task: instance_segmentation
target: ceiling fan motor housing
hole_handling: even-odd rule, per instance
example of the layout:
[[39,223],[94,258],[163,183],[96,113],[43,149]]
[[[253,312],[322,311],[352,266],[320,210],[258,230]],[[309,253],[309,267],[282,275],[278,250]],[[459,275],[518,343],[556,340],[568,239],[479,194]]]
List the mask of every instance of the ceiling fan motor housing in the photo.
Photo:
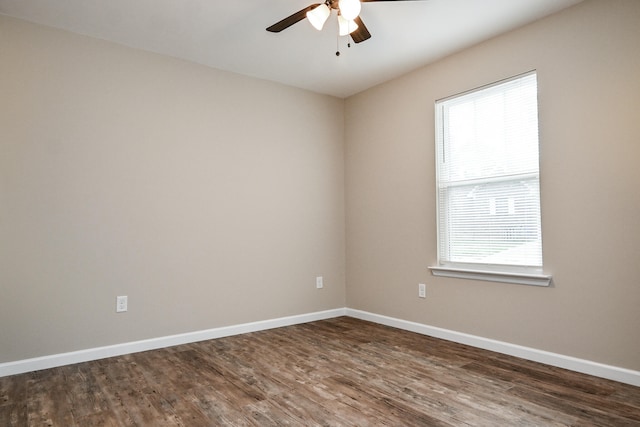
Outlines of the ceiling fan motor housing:
[[[322,5],[340,12],[340,0],[325,0],[324,3],[318,3],[312,4],[303,9],[298,11],[265,29],[270,32],[278,33],[304,19],[307,18],[307,13],[312,11]],[[356,0],[355,7],[355,13],[353,10],[353,20],[357,26],[356,30],[350,33],[352,40],[356,43],[360,43],[371,38],[371,35],[359,16],[360,7],[362,2],[367,2],[406,1],[412,0]],[[349,19],[345,14],[344,18]],[[327,19],[324,17],[323,22]]]

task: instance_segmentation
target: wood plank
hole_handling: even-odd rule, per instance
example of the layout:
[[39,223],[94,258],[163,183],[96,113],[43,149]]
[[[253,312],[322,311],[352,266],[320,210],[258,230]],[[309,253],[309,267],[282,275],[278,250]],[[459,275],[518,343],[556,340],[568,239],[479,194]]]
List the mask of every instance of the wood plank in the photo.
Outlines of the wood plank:
[[75,426],[77,425],[69,398],[68,391],[61,368],[52,369],[39,371],[29,374],[26,381],[27,393],[27,425],[54,425]]
[[0,426],[23,425],[27,425],[27,399],[26,382],[22,376],[12,376],[5,379],[0,379]]

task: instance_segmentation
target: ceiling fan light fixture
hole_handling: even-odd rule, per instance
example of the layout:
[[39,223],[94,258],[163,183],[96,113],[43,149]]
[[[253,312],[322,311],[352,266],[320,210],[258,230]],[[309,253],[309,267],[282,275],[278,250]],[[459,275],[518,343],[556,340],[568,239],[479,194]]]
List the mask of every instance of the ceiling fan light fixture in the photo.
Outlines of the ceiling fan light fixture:
[[359,25],[352,20],[348,20],[344,18],[341,14],[338,15],[339,31],[339,35],[341,36],[345,36],[351,33],[357,29]]
[[318,31],[322,30],[324,24],[330,15],[330,9],[326,4],[322,4],[306,13],[306,16],[309,21]]
[[359,14],[361,10],[361,4],[359,0],[339,0],[338,4],[340,11],[340,13],[346,20],[351,21],[355,19]]

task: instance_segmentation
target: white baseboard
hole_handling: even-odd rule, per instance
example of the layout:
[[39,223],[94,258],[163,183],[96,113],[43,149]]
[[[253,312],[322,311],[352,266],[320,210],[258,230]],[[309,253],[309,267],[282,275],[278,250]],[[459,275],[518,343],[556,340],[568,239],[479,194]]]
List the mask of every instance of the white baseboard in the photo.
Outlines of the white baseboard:
[[640,387],[640,372],[618,367],[513,344],[404,320],[348,308],[340,308],[329,310],[210,329],[108,346],[4,363],[0,363],[0,377],[106,358],[229,336],[344,316],[348,316],[421,334],[472,346],[599,377],[613,380]]
[[342,316],[347,312],[345,308],[329,310],[266,320],[199,331],[132,342],[34,358],[4,363],[0,363],[0,377],[18,374],[100,359],[167,347],[247,333],[321,320]]
[[616,381],[640,387],[640,371],[636,371],[545,351],[481,337],[418,323],[353,309],[346,308],[346,315],[352,317],[433,337],[468,345],[541,363]]

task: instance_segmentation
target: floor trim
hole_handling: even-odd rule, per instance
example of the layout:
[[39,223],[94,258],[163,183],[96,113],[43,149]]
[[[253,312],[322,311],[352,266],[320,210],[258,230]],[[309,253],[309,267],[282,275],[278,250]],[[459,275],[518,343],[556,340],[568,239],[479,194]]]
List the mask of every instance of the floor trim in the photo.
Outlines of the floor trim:
[[0,363],[0,377],[18,374],[144,351],[247,333],[338,317],[347,316],[467,345],[571,370],[640,387],[640,371],[636,371],[527,347],[427,325],[350,308],[339,308],[329,310],[241,324],[150,339],[40,357],[4,363]]
[[4,363],[0,363],[0,377],[18,374],[100,359],[184,344],[270,329],[332,318],[346,315],[346,308],[335,309],[260,321],[168,336],[95,348],[46,356]]
[[421,334],[472,346],[558,367],[620,382],[640,387],[640,371],[636,371],[545,351],[463,333],[441,328],[358,310],[346,308],[346,315],[352,317]]

